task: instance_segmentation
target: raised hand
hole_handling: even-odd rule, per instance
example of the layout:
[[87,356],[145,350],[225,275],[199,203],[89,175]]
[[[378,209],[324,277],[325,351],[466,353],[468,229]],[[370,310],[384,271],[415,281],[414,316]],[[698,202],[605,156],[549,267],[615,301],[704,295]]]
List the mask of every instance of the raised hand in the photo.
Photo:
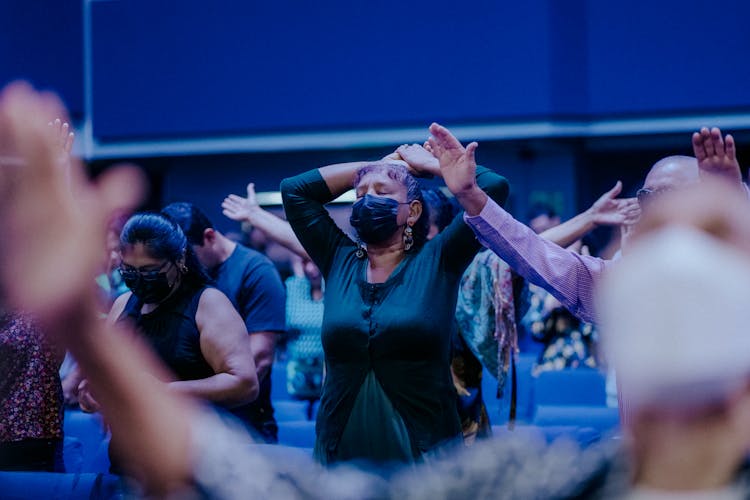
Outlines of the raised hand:
[[222,203],[223,214],[230,219],[241,222],[248,221],[252,222],[253,214],[260,208],[256,199],[256,195],[254,187],[254,183],[249,183],[246,188],[247,194],[247,198],[232,194],[226,197]]
[[617,196],[622,192],[622,184],[619,180],[614,187],[609,191],[605,193],[589,208],[593,224],[602,225],[620,226],[624,224],[628,225],[633,224],[637,221],[640,216],[640,206],[636,198],[630,198],[618,199]]
[[741,169],[737,159],[735,143],[732,135],[728,134],[723,138],[720,129],[715,127],[711,129],[704,127],[692,135],[692,143],[694,154],[697,159],[701,176],[710,176],[716,178],[723,178],[738,185],[742,183]]
[[61,153],[68,155],[71,153],[75,137],[75,133],[70,130],[70,125],[59,118],[57,118],[53,121],[49,121],[48,125],[56,138],[58,147]]
[[441,175],[440,170],[440,164],[438,159],[429,151],[421,145],[415,144],[406,144],[399,147],[396,151],[402,160],[407,163],[411,172],[418,177],[432,177],[436,175]]
[[447,187],[455,196],[469,215],[477,215],[486,204],[487,197],[476,184],[476,170],[475,151],[478,146],[476,142],[470,143],[466,148],[451,134],[449,130],[439,124],[433,123],[430,127],[431,136],[428,141],[431,152],[439,161],[441,174]]
[[5,296],[15,306],[32,311],[42,320],[54,318],[77,307],[81,297],[93,292],[92,285],[100,259],[100,249],[105,236],[107,219],[114,210],[132,208],[142,196],[143,177],[133,169],[114,169],[101,175],[96,185],[88,181],[80,164],[72,160],[70,169],[59,169],[60,140],[50,130],[44,117],[65,117],[61,102],[53,94],[36,92],[28,84],[16,83],[8,86],[0,96],[0,144],[8,145],[20,159],[20,165],[5,165],[0,168],[0,231],[6,236],[0,242],[0,278]]
[[472,188],[476,186],[475,177],[476,168],[475,151],[478,146],[476,142],[470,143],[466,148],[452,135],[448,129],[434,122],[430,127],[431,136],[428,140],[432,154],[438,159],[441,172],[447,186],[454,195]]

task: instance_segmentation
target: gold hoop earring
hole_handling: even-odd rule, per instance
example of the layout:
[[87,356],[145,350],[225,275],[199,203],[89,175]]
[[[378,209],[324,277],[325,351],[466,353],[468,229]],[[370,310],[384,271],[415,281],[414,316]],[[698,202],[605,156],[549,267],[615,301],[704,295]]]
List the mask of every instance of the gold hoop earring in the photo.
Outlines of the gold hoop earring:
[[413,234],[413,230],[411,226],[407,225],[404,231],[404,251],[410,251],[414,244]]

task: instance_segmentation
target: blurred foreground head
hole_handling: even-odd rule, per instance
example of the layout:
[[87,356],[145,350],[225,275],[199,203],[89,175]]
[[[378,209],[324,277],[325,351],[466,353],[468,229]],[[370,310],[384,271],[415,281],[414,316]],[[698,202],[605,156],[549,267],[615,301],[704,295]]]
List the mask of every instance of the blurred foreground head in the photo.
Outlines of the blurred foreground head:
[[628,404],[649,407],[690,407],[718,403],[745,389],[750,378],[750,338],[746,300],[750,295],[750,204],[746,194],[723,184],[704,182],[697,186],[665,195],[643,218],[627,255],[604,279],[599,290],[598,308],[604,345],[609,359],[614,365]]

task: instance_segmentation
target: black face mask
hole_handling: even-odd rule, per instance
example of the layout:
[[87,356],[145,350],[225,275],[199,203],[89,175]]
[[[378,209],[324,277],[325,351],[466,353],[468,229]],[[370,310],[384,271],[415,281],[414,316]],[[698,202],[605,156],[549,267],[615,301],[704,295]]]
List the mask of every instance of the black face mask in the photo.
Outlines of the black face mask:
[[169,284],[166,273],[160,272],[145,279],[139,272],[123,272],[123,280],[128,287],[138,299],[147,304],[154,304],[162,302],[171,292],[172,288]]
[[350,223],[357,232],[363,243],[370,244],[376,244],[384,242],[394,235],[399,227],[397,220],[398,210],[400,203],[391,198],[371,195],[367,194],[353,205],[350,219]]

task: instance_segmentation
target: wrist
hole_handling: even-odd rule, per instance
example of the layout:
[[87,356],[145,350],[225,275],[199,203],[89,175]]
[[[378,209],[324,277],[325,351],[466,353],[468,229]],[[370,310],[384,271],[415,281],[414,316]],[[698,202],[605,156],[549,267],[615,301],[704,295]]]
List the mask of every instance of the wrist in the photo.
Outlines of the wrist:
[[579,215],[584,230],[588,231],[592,230],[601,225],[601,224],[597,217],[596,213],[594,209],[590,207],[590,208],[585,211]]
[[469,216],[475,216],[479,214],[487,203],[488,195],[476,185],[457,191],[454,195]]

